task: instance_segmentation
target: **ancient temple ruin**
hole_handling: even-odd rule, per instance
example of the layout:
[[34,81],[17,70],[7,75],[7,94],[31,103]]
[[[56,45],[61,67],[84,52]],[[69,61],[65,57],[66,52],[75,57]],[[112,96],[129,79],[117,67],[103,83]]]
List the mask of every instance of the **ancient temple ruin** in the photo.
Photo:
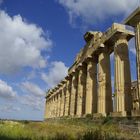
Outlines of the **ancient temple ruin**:
[[[140,53],[140,8],[137,8],[124,22],[123,24],[114,23],[106,32],[98,32],[90,31],[85,34],[84,37],[86,44],[82,50],[78,54],[73,65],[69,68],[67,76],[55,87],[47,92],[46,100],[45,115],[45,119],[50,118],[65,117],[69,116],[74,117],[83,117],[90,113],[94,117],[103,116],[107,116],[109,115],[113,117],[122,116],[120,117],[131,116],[140,116]],[[129,40],[135,36],[136,44],[136,54],[137,62],[136,60],[137,68],[137,81],[131,83],[131,77],[129,57],[129,48],[128,44]],[[114,93],[112,93],[111,77],[110,58],[111,53],[114,53]],[[125,25],[134,27],[135,33],[132,31],[127,29]]]

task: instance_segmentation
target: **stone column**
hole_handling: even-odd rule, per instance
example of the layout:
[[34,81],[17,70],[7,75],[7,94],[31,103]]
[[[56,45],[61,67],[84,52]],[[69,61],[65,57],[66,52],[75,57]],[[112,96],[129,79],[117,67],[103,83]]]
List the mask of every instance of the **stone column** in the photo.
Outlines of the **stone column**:
[[111,82],[111,78],[110,61],[110,56],[107,49],[105,48],[103,48],[101,53],[99,54],[98,59],[98,64],[99,62],[98,67],[98,113],[100,113],[104,116],[108,115],[109,113],[113,111],[112,98],[112,93]]
[[76,114],[79,118],[80,117],[84,114],[85,114],[85,101],[86,87],[86,68],[87,70],[86,65],[80,65],[78,68],[78,80],[77,95],[77,109]]
[[59,99],[58,95],[59,93],[57,91],[56,98],[56,117],[59,117],[59,101],[58,101]]
[[57,116],[57,97],[58,96],[54,95],[54,118],[58,117]]
[[45,106],[45,110],[44,117],[46,120],[48,117],[48,110],[49,112],[48,107],[48,99],[46,98]]
[[65,108],[65,97],[66,87],[64,86],[66,86],[64,82],[63,85],[62,90],[61,103],[61,114],[60,115],[61,117],[64,116]]
[[70,115],[70,111],[71,97],[71,87],[72,81],[72,77],[70,75],[67,77],[66,88],[65,101],[65,114],[63,115],[68,116]]
[[115,94],[116,108],[115,106],[116,112],[121,112],[122,117],[123,116],[130,115],[132,107],[132,103],[131,88],[131,77],[130,68],[129,57],[128,46],[128,42],[125,35],[120,35],[117,39],[115,43],[114,51],[115,61]]
[[138,101],[139,99],[138,107],[139,109],[137,110],[140,110],[140,21],[139,21],[136,26],[135,30],[136,34],[135,36],[136,40],[136,54],[137,66],[136,64],[137,68],[137,73],[138,87]]
[[72,85],[71,89],[72,87],[71,92],[71,96],[70,109],[70,116],[74,116],[76,113],[77,99],[77,90],[78,78],[77,80],[78,76],[77,78],[77,72],[74,72],[72,78]]
[[49,103],[48,101],[49,105],[49,114],[48,112],[49,119],[51,117],[51,113],[50,106],[51,105],[50,98],[49,99]]
[[60,117],[61,113],[61,98],[62,90],[60,90],[58,94],[58,117]]
[[86,105],[85,114],[90,114],[97,113],[97,60],[93,58],[89,58],[87,61],[87,73],[86,88]]

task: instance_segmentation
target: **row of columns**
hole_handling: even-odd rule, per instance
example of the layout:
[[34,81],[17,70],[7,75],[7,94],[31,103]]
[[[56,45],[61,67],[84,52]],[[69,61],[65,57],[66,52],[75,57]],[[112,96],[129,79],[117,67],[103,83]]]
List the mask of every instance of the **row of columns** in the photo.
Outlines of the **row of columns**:
[[[104,116],[109,115],[113,110],[112,92],[111,81],[110,57],[108,46],[104,45],[104,47],[100,49],[100,53],[96,56],[94,55],[87,58],[84,63],[78,66],[78,68],[69,75],[53,90],[49,91],[51,93],[47,95],[46,103],[46,118],[52,118],[66,116],[75,116],[80,117],[89,114],[98,115],[100,114]],[[126,34],[120,34],[118,38],[117,37],[114,44],[115,70],[115,112],[120,113],[123,117],[130,113],[132,108],[131,85],[130,64],[129,64],[128,41]]]

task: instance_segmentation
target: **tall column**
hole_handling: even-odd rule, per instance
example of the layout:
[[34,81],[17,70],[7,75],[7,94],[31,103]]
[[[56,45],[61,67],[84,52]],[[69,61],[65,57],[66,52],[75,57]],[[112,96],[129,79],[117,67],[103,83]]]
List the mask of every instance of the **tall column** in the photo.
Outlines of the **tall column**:
[[61,114],[60,115],[61,117],[64,116],[65,108],[65,98],[66,86],[65,88],[66,84],[64,82],[63,85],[62,90],[61,103]]
[[135,28],[135,34],[136,50],[136,62],[137,66],[136,64],[137,68],[137,76],[138,92],[138,96],[137,105],[137,109],[132,111],[132,115],[136,116],[140,116],[140,7],[139,7],[132,13],[130,13],[132,14],[128,16],[128,17],[124,22],[125,24],[131,26]]
[[113,111],[112,100],[112,95],[111,82],[111,78],[110,61],[110,56],[108,52],[109,51],[104,48],[100,54],[99,53],[98,60],[99,61],[98,68],[98,113],[100,113],[104,116],[108,115],[109,113]]
[[140,21],[139,21],[136,26],[135,30],[136,34],[135,36],[136,40],[136,54],[137,66],[136,64],[137,68],[137,73],[138,87],[138,102],[139,100],[138,107],[140,111]]
[[61,89],[58,94],[58,117],[62,116],[61,115],[61,111],[62,107],[61,105],[63,105],[61,103],[62,91]]
[[58,117],[57,116],[57,97],[58,96],[54,95],[54,118]]
[[48,99],[46,97],[45,107],[45,111],[44,118],[47,119],[48,117],[48,110],[49,112],[48,107]]
[[66,87],[65,101],[65,114],[63,115],[68,116],[70,115],[70,111],[71,97],[71,90],[72,78],[70,74],[67,78]]
[[77,109],[76,114],[79,118],[80,117],[85,113],[85,101],[86,87],[86,65],[82,65],[78,67],[78,80],[77,95]]
[[74,72],[72,78],[72,85],[71,89],[72,87],[71,92],[71,96],[70,109],[70,116],[74,116],[76,114],[76,110],[77,98],[77,90],[78,78],[77,80],[78,76],[77,78],[77,72]]
[[86,105],[85,109],[86,107],[85,112],[86,114],[90,114],[97,113],[97,61],[95,59],[91,58],[90,57],[87,61],[87,73],[86,88]]
[[121,112],[122,117],[123,116],[126,116],[128,112],[128,115],[130,115],[132,107],[131,87],[131,79],[130,66],[129,59],[128,46],[128,42],[125,35],[120,35],[118,39],[116,40],[114,49],[115,63],[115,91],[116,97],[115,95],[116,107],[116,112]]
[[58,99],[59,101],[58,93],[57,91],[56,98],[56,117],[60,116],[59,115],[59,102]]

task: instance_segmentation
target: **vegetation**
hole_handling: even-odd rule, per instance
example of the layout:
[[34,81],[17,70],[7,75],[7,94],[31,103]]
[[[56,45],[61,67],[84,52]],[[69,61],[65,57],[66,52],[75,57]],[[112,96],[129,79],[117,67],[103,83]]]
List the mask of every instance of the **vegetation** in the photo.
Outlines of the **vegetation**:
[[50,120],[46,122],[33,122],[23,121],[19,122],[11,121],[0,121],[0,140],[137,140],[140,138],[136,135],[133,135],[133,133],[127,131],[123,131],[119,129],[118,125],[111,122],[113,120],[110,118],[103,118],[103,122],[97,122],[91,120],[91,117],[87,117],[87,119],[68,119],[54,120]]

